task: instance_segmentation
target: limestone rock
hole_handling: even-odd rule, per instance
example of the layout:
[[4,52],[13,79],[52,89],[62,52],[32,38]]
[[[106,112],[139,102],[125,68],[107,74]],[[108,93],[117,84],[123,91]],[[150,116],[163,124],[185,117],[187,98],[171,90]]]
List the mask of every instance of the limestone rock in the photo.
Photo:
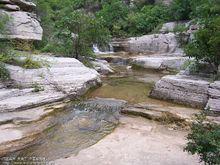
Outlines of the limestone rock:
[[34,3],[26,1],[27,0],[11,0],[13,3],[19,6],[20,6],[20,8],[24,11],[29,11],[29,12],[34,10],[36,7],[36,5]]
[[2,6],[1,7],[1,8],[6,10],[9,11],[19,11],[20,9],[20,7],[16,5],[7,4]]
[[215,82],[211,84],[208,91],[209,91],[209,95],[210,97],[206,106],[206,109],[208,109],[212,111],[219,112],[220,112],[220,81],[215,81]]
[[132,64],[134,64],[147,69],[154,69],[158,70],[171,69],[180,70],[182,66],[183,66],[185,62],[189,60],[189,58],[187,57],[180,57],[160,56],[159,57],[155,55],[153,56],[138,56],[134,58],[133,59]]
[[139,52],[146,53],[171,53],[178,52],[182,51],[179,47],[175,34],[171,33],[167,33],[169,34],[158,34],[146,35],[139,37],[135,37],[129,38],[125,40],[114,42],[112,44],[114,50],[122,50],[135,53],[141,53]]
[[[37,59],[46,61],[51,66],[48,68],[44,67],[39,69],[24,69],[18,66],[6,65],[11,75],[13,82],[18,86],[24,89],[8,89],[4,88],[0,89],[0,112],[18,111],[35,107],[55,102],[60,101],[67,98],[70,98],[84,94],[89,88],[98,85],[101,81],[97,72],[93,69],[85,67],[82,63],[75,59],[71,58],[64,58],[45,56],[47,55],[42,56],[38,55]],[[33,92],[36,85],[43,88],[43,90],[39,92]]]
[[163,24],[161,29],[158,31],[161,33],[165,33],[174,32],[176,27],[179,26],[189,27],[190,22],[188,21],[181,21],[179,22],[168,22]]
[[21,40],[42,40],[43,30],[39,22],[39,21],[34,13],[36,6],[34,3],[24,0],[1,0],[0,3],[1,4],[0,9],[0,15],[5,15],[9,17],[9,19],[6,25],[6,29],[2,34],[0,31],[0,38],[18,39]]
[[106,75],[107,74],[114,73],[113,69],[111,67],[108,63],[107,61],[103,60],[94,60],[96,61],[91,61],[91,62],[95,69],[97,71],[101,74]]
[[204,108],[206,105],[208,101],[208,92],[210,83],[208,81],[199,79],[193,77],[180,75],[167,75],[169,76],[164,76],[161,80],[156,83],[155,86],[150,95],[155,98],[167,100],[170,100],[177,103],[188,105],[192,107]]
[[[42,28],[36,18],[30,13],[21,11],[13,12],[0,11],[0,14],[3,13],[9,16],[10,19],[6,27],[7,27],[7,30],[5,34],[4,33],[4,37],[10,38],[13,39],[32,40],[41,40],[42,38],[43,29]],[[0,36],[1,37],[3,37],[3,36]]]
[[159,32],[163,33],[172,32],[174,31],[174,29],[176,26],[177,25],[176,22],[170,22],[163,24],[163,25]]
[[121,110],[121,112],[125,114],[137,116],[141,116],[151,120],[155,120],[163,123],[171,123],[173,122],[177,124],[178,123],[182,125],[187,125],[193,121],[194,115],[199,113],[200,111],[201,110],[186,107],[174,106],[167,106],[155,104],[143,103],[138,103],[140,104],[135,104],[137,105],[127,107]]

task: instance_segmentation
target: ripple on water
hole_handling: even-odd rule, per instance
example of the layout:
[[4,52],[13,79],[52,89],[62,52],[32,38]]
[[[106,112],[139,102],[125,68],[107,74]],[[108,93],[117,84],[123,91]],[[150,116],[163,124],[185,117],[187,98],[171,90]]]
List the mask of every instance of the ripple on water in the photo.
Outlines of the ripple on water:
[[100,140],[105,136],[113,131],[113,129],[117,126],[119,117],[119,106],[99,105],[96,101],[89,101],[82,103],[78,104],[69,109],[64,111],[57,114],[54,120],[56,120],[56,124],[53,128],[48,128],[42,135],[42,139],[34,145],[18,152],[12,154],[16,157],[44,157],[50,160],[59,159],[57,158],[67,157],[71,154],[77,154],[81,150],[90,146],[94,144]]

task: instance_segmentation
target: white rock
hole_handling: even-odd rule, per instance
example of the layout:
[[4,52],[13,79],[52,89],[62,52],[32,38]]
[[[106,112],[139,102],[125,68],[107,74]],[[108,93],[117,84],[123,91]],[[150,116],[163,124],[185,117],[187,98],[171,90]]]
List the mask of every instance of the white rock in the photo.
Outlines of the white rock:
[[179,47],[178,40],[177,42],[176,35],[173,33],[170,33],[166,34],[156,34],[146,35],[139,37],[133,37],[121,40],[115,40],[111,43],[115,51],[125,51],[133,53],[165,53],[184,52]]
[[8,15],[10,19],[8,23],[7,24],[7,30],[3,36],[1,33],[0,38],[22,39],[25,40],[42,40],[43,30],[38,21],[31,13],[20,11],[12,12],[8,12],[1,10],[0,9],[0,14],[4,14]]
[[155,98],[167,100],[170,100],[174,102],[183,104],[188,105],[192,107],[204,108],[206,105],[208,101],[208,91],[210,83],[208,81],[197,79],[193,77],[188,76],[176,75],[167,75],[169,76],[164,76],[161,80],[156,83],[155,86],[150,95]]
[[103,60],[94,60],[96,61],[91,61],[91,62],[95,69],[97,71],[101,74],[105,74],[104,75],[111,73],[114,73],[113,69],[111,67],[108,63],[107,61]]
[[173,32],[175,27],[176,27],[177,23],[175,22],[170,22],[163,24],[163,25],[159,32],[163,33],[172,32]]
[[209,91],[209,98],[208,102],[206,106],[206,109],[212,110],[213,111],[220,112],[220,81],[215,81],[215,82],[211,84],[208,91]]
[[150,52],[171,53],[180,51],[180,50],[175,34],[171,33],[167,33],[169,34],[159,34],[145,35],[140,37],[136,37],[130,38],[129,42],[128,40],[129,46],[129,51],[132,52]]
[[[77,60],[72,58],[67,58],[51,57],[46,55],[44,56],[37,56],[36,58],[47,61],[51,65],[50,68],[30,69],[24,69],[17,66],[7,65],[7,67],[10,72],[12,80],[19,86],[27,89],[22,90],[16,89],[0,89],[0,112],[4,112],[21,110],[30,108],[46,104],[55,102],[60,101],[68,97],[73,97],[84,94],[89,88],[98,85],[101,81],[98,73],[93,69],[85,67],[82,63]],[[34,85],[44,88],[44,91],[38,92],[33,92]]]
[[180,70],[181,68],[188,59],[189,61],[189,58],[187,57],[175,57],[157,56],[138,56],[134,58],[133,59],[132,63],[136,65],[140,66],[147,69],[154,69],[158,70],[171,69],[175,69]]
[[19,11],[20,9],[20,7],[16,5],[7,4],[0,7],[2,8],[9,11]]

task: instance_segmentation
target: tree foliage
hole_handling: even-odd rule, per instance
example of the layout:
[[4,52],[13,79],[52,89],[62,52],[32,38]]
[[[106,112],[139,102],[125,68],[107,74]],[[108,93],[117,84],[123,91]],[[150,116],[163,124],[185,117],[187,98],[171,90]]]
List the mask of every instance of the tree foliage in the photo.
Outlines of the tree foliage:
[[65,44],[69,44],[70,52],[68,53],[73,54],[74,54],[77,59],[80,55],[84,56],[88,55],[92,53],[91,50],[93,44],[95,43],[101,45],[101,44],[105,44],[108,40],[109,35],[108,31],[104,27],[103,20],[101,19],[95,19],[92,15],[88,14],[81,10],[76,10],[66,15],[66,11],[56,23],[56,28],[60,29],[57,34],[58,38],[63,39]]
[[191,57],[195,57],[198,61],[201,60],[210,63],[210,64],[217,73],[218,66],[220,65],[220,1],[216,0],[201,0],[199,1],[193,1],[191,2],[192,10],[192,18],[194,18],[200,27],[200,28],[195,34],[193,39],[186,47],[186,53]]
[[196,121],[192,124],[191,129],[191,133],[187,136],[188,141],[187,145],[184,149],[192,154],[198,154],[200,158],[200,160],[205,162],[207,164],[212,165],[216,165],[220,164],[220,125],[209,123],[205,120],[205,115],[204,114],[200,115],[196,115]]

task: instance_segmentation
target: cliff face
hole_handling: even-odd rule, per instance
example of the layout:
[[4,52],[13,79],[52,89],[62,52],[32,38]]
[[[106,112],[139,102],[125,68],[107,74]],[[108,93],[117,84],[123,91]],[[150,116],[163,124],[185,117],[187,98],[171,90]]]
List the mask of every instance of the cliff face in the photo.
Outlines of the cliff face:
[[0,14],[9,16],[9,20],[6,26],[6,30],[3,35],[0,36],[2,38],[18,39],[25,40],[41,40],[42,38],[43,30],[35,14],[34,13],[36,6],[34,3],[26,1],[27,0],[0,0]]

